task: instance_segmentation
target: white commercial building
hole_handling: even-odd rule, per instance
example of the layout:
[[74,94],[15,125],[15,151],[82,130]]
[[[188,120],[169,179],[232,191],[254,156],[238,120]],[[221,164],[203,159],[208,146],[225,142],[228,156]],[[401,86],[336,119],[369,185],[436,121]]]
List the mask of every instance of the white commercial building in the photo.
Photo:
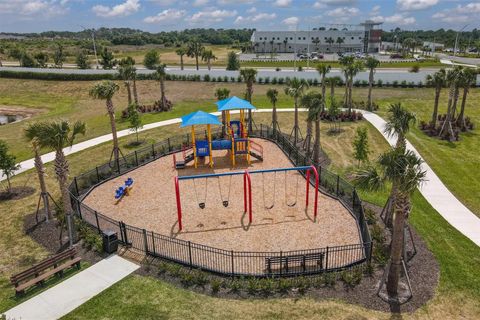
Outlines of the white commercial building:
[[255,53],[299,53],[318,52],[322,53],[355,52],[377,52],[380,50],[381,38],[381,29],[375,28],[381,24],[371,21],[367,21],[360,25],[364,28],[357,30],[315,29],[308,31],[254,31],[251,38],[252,46]]

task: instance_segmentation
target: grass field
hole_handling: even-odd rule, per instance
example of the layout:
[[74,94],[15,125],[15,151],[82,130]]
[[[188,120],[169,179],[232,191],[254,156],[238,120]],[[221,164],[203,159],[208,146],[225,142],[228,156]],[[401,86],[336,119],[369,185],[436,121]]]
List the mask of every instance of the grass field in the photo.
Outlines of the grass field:
[[[219,318],[261,319],[315,318],[321,315],[339,319],[376,318],[390,318],[390,314],[375,312],[339,301],[315,301],[309,298],[294,300],[275,299],[271,300],[226,300],[209,297],[174,287],[159,280],[137,276],[131,276],[98,296],[66,317],[68,319],[82,319],[101,318],[105,319],[152,318]],[[428,204],[418,193],[414,198],[414,210],[411,216],[412,223],[416,229],[424,238],[440,262],[441,270],[440,286],[436,297],[425,307],[411,315],[405,315],[405,318],[455,318],[460,316],[471,320],[480,314],[480,266],[480,249],[448,225]],[[24,200],[0,203],[0,211],[5,212],[4,221],[0,228],[0,244],[3,249],[0,255],[0,263],[3,267],[0,281],[4,295],[0,296],[2,309],[12,305],[7,301],[13,292],[8,290],[7,280],[8,275],[43,257],[46,252],[23,233],[22,225],[23,215],[33,212],[37,200],[36,196],[31,196]],[[372,159],[388,146],[375,129],[366,124],[343,125],[344,131],[338,136],[330,136],[325,133],[329,125],[323,125],[322,146],[333,161],[332,168],[345,173],[354,163],[352,156],[351,141],[355,126],[367,125],[374,152]],[[72,176],[106,160],[111,146],[107,143],[68,157],[72,168]],[[141,133],[141,138],[150,142],[171,135],[176,126],[172,126],[148,131]],[[15,178],[15,183],[37,185],[34,173],[26,173]],[[367,194],[362,193],[362,197],[382,205],[387,193]],[[55,195],[58,194],[51,165],[48,165],[48,185]],[[280,114],[280,126],[286,129],[291,122],[291,114]],[[268,114],[258,114],[258,122],[268,121]],[[121,138],[121,145],[125,145],[131,137]],[[408,94],[402,91],[398,96]]]

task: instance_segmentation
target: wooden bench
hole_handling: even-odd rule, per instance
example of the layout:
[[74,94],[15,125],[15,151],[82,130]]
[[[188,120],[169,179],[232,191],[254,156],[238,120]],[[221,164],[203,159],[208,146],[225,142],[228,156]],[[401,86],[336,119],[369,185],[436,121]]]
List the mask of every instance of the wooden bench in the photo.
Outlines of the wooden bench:
[[76,257],[77,252],[75,248],[71,248],[52,256],[34,265],[28,269],[12,276],[10,279],[11,283],[15,286],[16,295],[24,293],[26,289],[38,284],[42,285],[49,278],[56,275],[63,276],[63,271],[71,267],[76,266],[79,270],[80,268],[81,257]]
[[274,274],[287,273],[293,268],[299,268],[300,266],[302,272],[306,272],[308,267],[314,268],[317,270],[323,270],[323,262],[325,254],[323,253],[311,253],[307,254],[302,254],[282,256],[266,257],[266,269],[267,273],[272,274],[272,269],[280,269]]

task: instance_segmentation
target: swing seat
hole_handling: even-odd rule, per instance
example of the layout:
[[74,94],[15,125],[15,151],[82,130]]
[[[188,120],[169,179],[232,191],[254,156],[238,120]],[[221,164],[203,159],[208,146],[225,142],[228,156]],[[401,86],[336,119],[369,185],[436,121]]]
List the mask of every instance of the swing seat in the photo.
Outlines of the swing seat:
[[199,203],[199,205],[200,209],[204,209],[205,207],[205,203],[203,202],[201,203]]
[[227,200],[225,200],[222,202],[224,207],[228,207],[229,203],[229,201]]

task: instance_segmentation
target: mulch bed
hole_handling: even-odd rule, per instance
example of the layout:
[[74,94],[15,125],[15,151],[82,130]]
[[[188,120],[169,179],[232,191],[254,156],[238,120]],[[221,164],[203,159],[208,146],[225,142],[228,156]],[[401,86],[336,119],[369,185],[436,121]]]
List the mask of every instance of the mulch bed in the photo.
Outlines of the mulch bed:
[[19,200],[29,196],[35,193],[35,189],[31,187],[25,186],[23,187],[12,187],[10,192],[4,191],[0,192],[0,201],[17,200]]
[[[304,296],[312,298],[319,301],[324,300],[340,300],[349,303],[359,305],[366,308],[385,312],[402,313],[412,312],[423,306],[434,296],[439,280],[440,271],[439,266],[433,255],[428,249],[426,244],[412,228],[412,232],[417,252],[415,256],[408,264],[408,271],[412,283],[413,297],[406,303],[402,305],[393,305],[386,303],[377,296],[376,292],[383,273],[383,268],[377,266],[372,275],[364,275],[360,283],[353,288],[346,285],[338,274],[336,285],[332,286],[323,286],[308,289]],[[222,298],[235,299],[255,298],[259,299],[272,298],[297,298],[302,295],[295,289],[283,294],[277,292],[267,295],[251,295],[244,289],[237,293],[233,293],[230,288],[222,288],[214,295],[209,284],[204,287],[195,286],[188,289],[196,292]],[[160,260],[142,256],[128,251],[125,255],[136,260],[142,260],[143,264],[141,268],[137,270],[136,274],[155,277],[179,287],[184,287],[179,277],[175,277],[167,273],[159,273],[157,266]],[[221,278],[207,273],[210,280],[215,279],[227,281],[232,281],[228,278]],[[373,209],[378,216],[382,208],[367,204],[365,205]],[[243,288],[247,286],[248,280],[244,280]]]

